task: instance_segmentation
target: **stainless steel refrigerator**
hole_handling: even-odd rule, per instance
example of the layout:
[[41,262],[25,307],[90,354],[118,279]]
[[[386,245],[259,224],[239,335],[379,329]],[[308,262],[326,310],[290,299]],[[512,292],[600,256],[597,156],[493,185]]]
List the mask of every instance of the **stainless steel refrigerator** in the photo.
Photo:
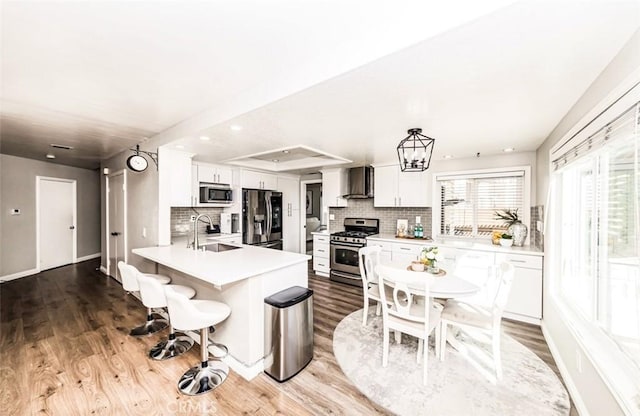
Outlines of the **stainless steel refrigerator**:
[[243,189],[243,220],[242,224],[243,236],[243,243],[281,250],[282,250],[282,193],[280,192],[249,189]]

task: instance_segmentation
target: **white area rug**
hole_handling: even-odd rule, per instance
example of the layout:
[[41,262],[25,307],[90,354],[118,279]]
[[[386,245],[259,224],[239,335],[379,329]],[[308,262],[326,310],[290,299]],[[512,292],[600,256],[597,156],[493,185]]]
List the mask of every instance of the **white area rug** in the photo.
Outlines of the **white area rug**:
[[422,383],[422,363],[416,363],[417,342],[415,338],[403,335],[401,344],[396,344],[392,333],[388,368],[382,368],[382,318],[371,314],[367,326],[362,328],[362,309],[344,318],[335,329],[333,343],[334,353],[343,371],[359,390],[374,402],[398,415],[492,415],[518,416],[527,415],[568,415],[570,406],[568,394],[558,378],[550,368],[531,351],[504,333],[502,337],[502,354],[503,378],[496,383],[489,346],[475,341],[467,334],[458,334],[469,347],[467,352],[458,352],[448,345],[445,361],[441,362],[435,357],[432,344],[428,364],[428,382],[425,387]]

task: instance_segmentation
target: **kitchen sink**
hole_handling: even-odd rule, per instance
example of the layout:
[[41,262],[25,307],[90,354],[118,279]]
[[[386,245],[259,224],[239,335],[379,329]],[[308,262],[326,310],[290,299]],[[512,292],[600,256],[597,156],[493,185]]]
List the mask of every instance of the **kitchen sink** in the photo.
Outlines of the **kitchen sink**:
[[221,243],[217,242],[215,243],[211,243],[203,245],[200,247],[206,251],[219,252],[223,252],[242,248],[237,246]]

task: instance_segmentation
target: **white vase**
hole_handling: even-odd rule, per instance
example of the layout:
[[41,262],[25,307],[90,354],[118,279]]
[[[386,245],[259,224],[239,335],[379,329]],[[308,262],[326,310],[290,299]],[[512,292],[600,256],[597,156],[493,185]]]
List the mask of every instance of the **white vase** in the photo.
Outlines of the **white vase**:
[[528,232],[526,225],[519,221],[517,221],[508,227],[508,233],[513,236],[513,245],[518,247],[523,246],[527,236]]
[[501,238],[500,241],[500,245],[504,247],[510,247],[512,246],[514,242],[513,239],[507,239]]

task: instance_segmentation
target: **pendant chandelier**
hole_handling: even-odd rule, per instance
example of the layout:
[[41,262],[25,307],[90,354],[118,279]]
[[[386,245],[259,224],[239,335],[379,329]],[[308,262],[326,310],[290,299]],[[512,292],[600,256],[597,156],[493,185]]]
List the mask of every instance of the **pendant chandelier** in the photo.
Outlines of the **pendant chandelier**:
[[409,172],[420,172],[428,169],[429,167],[435,141],[436,140],[421,134],[422,128],[413,128],[408,130],[409,136],[402,140],[397,147],[398,156],[401,170]]

